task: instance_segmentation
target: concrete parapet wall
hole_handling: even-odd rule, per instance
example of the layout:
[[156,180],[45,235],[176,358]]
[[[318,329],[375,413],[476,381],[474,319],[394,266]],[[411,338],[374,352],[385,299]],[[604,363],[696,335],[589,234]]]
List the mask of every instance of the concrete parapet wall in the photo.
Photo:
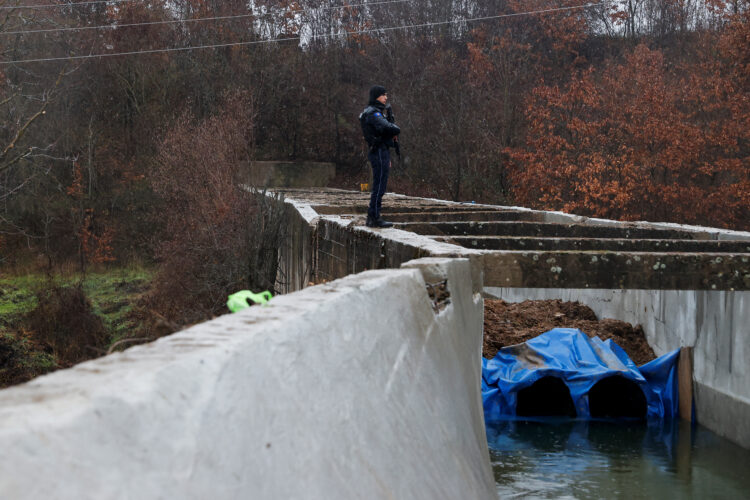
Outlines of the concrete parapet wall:
[[[0,473],[0,497],[12,499],[204,498],[310,499],[402,498],[415,499],[495,498],[483,421],[480,390],[482,298],[472,291],[470,263],[463,259],[425,259],[408,263],[401,270],[371,271],[274,299],[266,306],[258,306],[204,323],[149,344],[63,370],[0,393],[0,447],[3,457]],[[447,279],[451,302],[437,313],[425,288],[425,280]]]
[[680,347],[693,346],[694,381],[697,387],[695,395],[697,420],[706,427],[750,449],[750,334],[750,291],[669,290],[617,290],[601,289],[505,288],[485,287],[486,294],[512,302],[519,302],[524,300],[555,299],[578,301],[590,307],[601,318],[614,318],[634,324],[642,325],[648,341],[658,356]]

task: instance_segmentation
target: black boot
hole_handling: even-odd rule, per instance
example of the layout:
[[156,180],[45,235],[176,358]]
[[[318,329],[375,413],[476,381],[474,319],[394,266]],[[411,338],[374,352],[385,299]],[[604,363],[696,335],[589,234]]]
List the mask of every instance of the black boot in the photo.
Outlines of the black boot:
[[386,221],[381,217],[377,219],[373,219],[372,217],[368,216],[366,220],[366,227],[385,228],[393,227],[393,223]]
[[375,222],[376,227],[383,228],[388,228],[393,226],[393,223],[387,221],[380,217]]

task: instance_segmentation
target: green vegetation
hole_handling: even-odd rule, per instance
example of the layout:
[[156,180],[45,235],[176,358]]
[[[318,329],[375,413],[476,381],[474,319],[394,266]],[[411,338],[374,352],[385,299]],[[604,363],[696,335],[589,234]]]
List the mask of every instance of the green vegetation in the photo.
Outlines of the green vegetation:
[[113,272],[94,274],[89,274],[83,283],[84,290],[92,304],[94,313],[101,317],[110,335],[111,342],[116,342],[133,330],[137,329],[139,326],[132,317],[133,307],[139,295],[146,291],[153,277],[153,271],[144,269],[118,269]]
[[15,277],[0,277],[0,332],[16,323],[22,316],[33,310],[36,305],[34,290],[43,280],[42,275],[27,275]]
[[[83,280],[83,288],[93,307],[93,312],[100,316],[110,334],[112,343],[118,340],[131,329],[138,327],[129,316],[133,309],[134,302],[148,287],[153,277],[153,270],[141,268],[117,268],[112,270],[87,273]],[[49,280],[43,273],[0,277],[0,333],[7,333],[14,328],[18,327],[23,318],[37,307],[36,291],[45,288]],[[81,274],[73,274],[63,277],[55,277],[54,284],[62,286],[70,285],[81,281]]]
[[56,369],[58,365],[53,355],[43,350],[25,331],[16,335],[0,331],[0,388],[17,383],[21,383],[34,377]]
[[[143,328],[134,308],[140,296],[149,288],[153,275],[152,270],[140,268],[118,268],[110,270],[89,273],[84,276],[73,274],[51,280],[42,273],[0,277],[0,387],[22,382],[52,370],[103,354],[116,342],[127,337],[132,337]],[[95,330],[98,337],[96,343],[91,336]],[[45,298],[40,305],[39,297]]]

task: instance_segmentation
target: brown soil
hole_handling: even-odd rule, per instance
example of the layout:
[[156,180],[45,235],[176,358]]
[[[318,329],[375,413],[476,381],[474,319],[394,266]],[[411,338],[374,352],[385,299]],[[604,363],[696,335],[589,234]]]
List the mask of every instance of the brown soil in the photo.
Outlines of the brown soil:
[[611,339],[625,350],[632,360],[639,365],[655,359],[655,354],[646,341],[644,333],[640,325],[634,326],[628,323],[612,319],[599,320],[590,308],[577,302],[565,302],[558,300],[525,301],[520,303],[508,303],[502,300],[485,299],[484,336],[483,356],[491,360],[500,348],[524,342],[556,327],[577,328],[591,337],[597,336],[603,340]]

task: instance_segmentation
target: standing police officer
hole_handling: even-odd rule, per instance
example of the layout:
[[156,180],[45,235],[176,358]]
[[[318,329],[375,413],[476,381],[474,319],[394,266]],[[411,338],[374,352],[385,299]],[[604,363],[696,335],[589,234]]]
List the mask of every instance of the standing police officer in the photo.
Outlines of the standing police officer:
[[392,227],[392,223],[384,220],[381,216],[381,210],[382,198],[385,192],[391,163],[389,147],[394,147],[400,128],[385,117],[387,97],[386,88],[376,85],[370,89],[368,106],[359,117],[365,139],[369,147],[368,159],[371,163],[373,171],[373,178],[372,189],[366,224],[369,227],[377,227],[381,228]]

